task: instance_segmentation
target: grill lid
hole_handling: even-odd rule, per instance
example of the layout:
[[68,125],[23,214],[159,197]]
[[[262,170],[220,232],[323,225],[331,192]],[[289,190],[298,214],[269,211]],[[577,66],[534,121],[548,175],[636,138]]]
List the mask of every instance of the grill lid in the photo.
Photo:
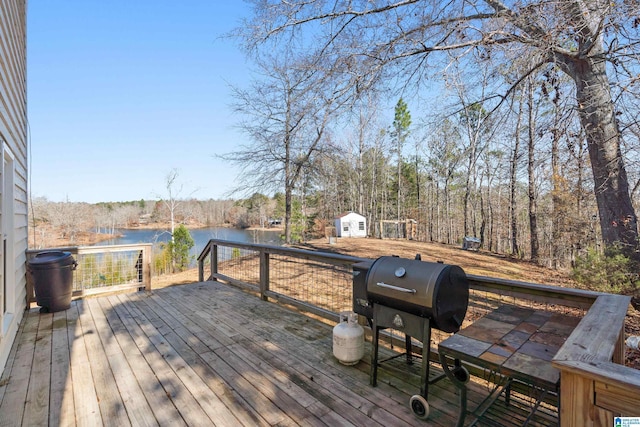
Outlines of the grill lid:
[[367,277],[367,291],[369,299],[373,302],[391,307],[424,317],[429,317],[435,327],[446,332],[455,332],[459,330],[466,313],[468,303],[469,287],[466,275],[459,266],[389,256],[378,258],[370,268]]

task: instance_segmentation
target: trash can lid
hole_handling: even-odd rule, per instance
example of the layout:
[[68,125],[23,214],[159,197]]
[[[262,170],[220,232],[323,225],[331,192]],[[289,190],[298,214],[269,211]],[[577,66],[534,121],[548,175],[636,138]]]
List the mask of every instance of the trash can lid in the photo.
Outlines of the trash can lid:
[[71,253],[66,251],[47,251],[39,253],[33,258],[28,261],[30,265],[46,266],[50,264],[55,264],[59,263],[64,260],[71,257]]

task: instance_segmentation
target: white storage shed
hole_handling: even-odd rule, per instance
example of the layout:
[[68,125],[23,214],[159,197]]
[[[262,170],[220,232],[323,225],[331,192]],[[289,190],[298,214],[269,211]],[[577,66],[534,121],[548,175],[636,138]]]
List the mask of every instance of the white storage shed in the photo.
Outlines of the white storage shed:
[[366,218],[363,216],[354,212],[350,212],[339,216],[335,219],[336,237],[367,237],[367,229]]

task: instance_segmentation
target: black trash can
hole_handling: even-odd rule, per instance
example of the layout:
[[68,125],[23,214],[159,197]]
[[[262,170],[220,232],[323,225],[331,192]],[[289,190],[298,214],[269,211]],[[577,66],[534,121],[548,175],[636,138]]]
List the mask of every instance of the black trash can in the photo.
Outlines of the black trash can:
[[28,268],[31,275],[37,304],[41,307],[40,312],[54,312],[66,310],[70,307],[73,283],[73,276],[72,272],[76,269],[77,264],[70,252],[58,251],[48,251],[39,253],[34,257],[28,261]]

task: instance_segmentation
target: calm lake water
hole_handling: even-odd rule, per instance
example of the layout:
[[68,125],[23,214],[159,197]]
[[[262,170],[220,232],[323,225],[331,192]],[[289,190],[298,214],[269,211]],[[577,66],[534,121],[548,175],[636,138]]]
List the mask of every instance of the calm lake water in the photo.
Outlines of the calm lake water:
[[[198,256],[210,239],[214,238],[246,243],[258,243],[272,245],[281,245],[280,230],[243,230],[231,228],[219,227],[209,227],[189,230],[195,244],[191,252],[194,256]],[[121,229],[116,232],[122,235],[120,237],[101,242],[96,245],[116,245],[125,244],[148,243],[156,244],[162,242],[167,242],[171,239],[169,230],[153,229]]]

